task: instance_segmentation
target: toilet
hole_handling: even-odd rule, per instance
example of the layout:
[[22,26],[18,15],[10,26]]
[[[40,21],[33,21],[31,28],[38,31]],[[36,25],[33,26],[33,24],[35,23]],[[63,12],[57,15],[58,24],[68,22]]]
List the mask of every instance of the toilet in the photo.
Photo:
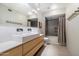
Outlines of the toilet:
[[49,43],[49,39],[46,37],[44,37],[44,41],[46,45],[47,44]]

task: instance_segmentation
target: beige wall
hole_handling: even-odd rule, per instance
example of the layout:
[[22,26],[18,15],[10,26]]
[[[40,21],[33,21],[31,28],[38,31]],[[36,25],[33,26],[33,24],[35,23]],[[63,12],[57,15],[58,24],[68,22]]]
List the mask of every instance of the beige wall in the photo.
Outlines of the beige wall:
[[68,21],[67,19],[66,24],[66,30],[67,42],[67,46],[72,55],[79,55],[79,45],[78,47],[79,43],[79,15],[78,17],[73,19],[74,20]]
[[[66,38],[67,38],[67,47],[72,55],[78,55],[79,56],[79,46],[78,45],[79,45],[79,16],[76,17],[72,19],[70,21],[69,20],[66,20]],[[70,8],[73,8],[73,6],[72,6],[73,4],[69,5],[70,6],[69,8],[68,7],[66,13],[67,16],[70,14],[67,14],[68,12],[67,11],[69,11],[70,10]],[[72,6],[72,7],[71,6]]]
[[40,33],[45,35],[45,20],[44,16],[40,11],[37,15],[38,19],[39,20],[37,21],[42,23],[42,28],[40,28]]

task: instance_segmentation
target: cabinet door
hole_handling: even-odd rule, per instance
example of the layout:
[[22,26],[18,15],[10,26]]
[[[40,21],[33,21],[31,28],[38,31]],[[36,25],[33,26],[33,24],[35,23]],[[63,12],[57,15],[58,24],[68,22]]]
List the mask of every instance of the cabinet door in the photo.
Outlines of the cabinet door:
[[25,55],[27,56],[32,56],[40,49],[43,44],[44,46],[44,41],[41,41],[41,42],[37,44],[38,45],[34,47],[30,52]]
[[22,56],[22,46],[18,46],[20,47],[16,47],[6,52],[2,53],[1,57],[2,56]]
[[23,55],[24,55],[31,51],[37,44],[43,40],[43,39],[42,35],[41,37],[39,37],[30,41],[25,43],[24,45],[23,43]]

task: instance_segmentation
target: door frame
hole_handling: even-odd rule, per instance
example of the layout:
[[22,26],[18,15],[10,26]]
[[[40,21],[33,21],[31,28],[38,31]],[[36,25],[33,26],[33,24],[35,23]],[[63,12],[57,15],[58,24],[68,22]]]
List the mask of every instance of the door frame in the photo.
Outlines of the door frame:
[[48,25],[47,21],[47,17],[45,17],[45,36],[47,36],[48,28],[47,30],[48,26],[46,25]]

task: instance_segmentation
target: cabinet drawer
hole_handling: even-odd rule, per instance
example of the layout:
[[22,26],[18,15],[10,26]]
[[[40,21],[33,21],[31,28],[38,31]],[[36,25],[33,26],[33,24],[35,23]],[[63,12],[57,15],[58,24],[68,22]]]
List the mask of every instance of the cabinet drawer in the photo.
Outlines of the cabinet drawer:
[[43,44],[44,46],[44,41],[41,41],[38,45],[33,48],[30,52],[25,55],[27,56],[32,56],[40,49]]
[[22,56],[22,46],[18,46],[20,47],[16,47],[10,50],[3,53],[2,54],[1,56]]
[[43,40],[43,37],[39,37],[37,38],[25,43],[24,45],[23,43],[23,55],[24,55],[34,48],[39,42]]

